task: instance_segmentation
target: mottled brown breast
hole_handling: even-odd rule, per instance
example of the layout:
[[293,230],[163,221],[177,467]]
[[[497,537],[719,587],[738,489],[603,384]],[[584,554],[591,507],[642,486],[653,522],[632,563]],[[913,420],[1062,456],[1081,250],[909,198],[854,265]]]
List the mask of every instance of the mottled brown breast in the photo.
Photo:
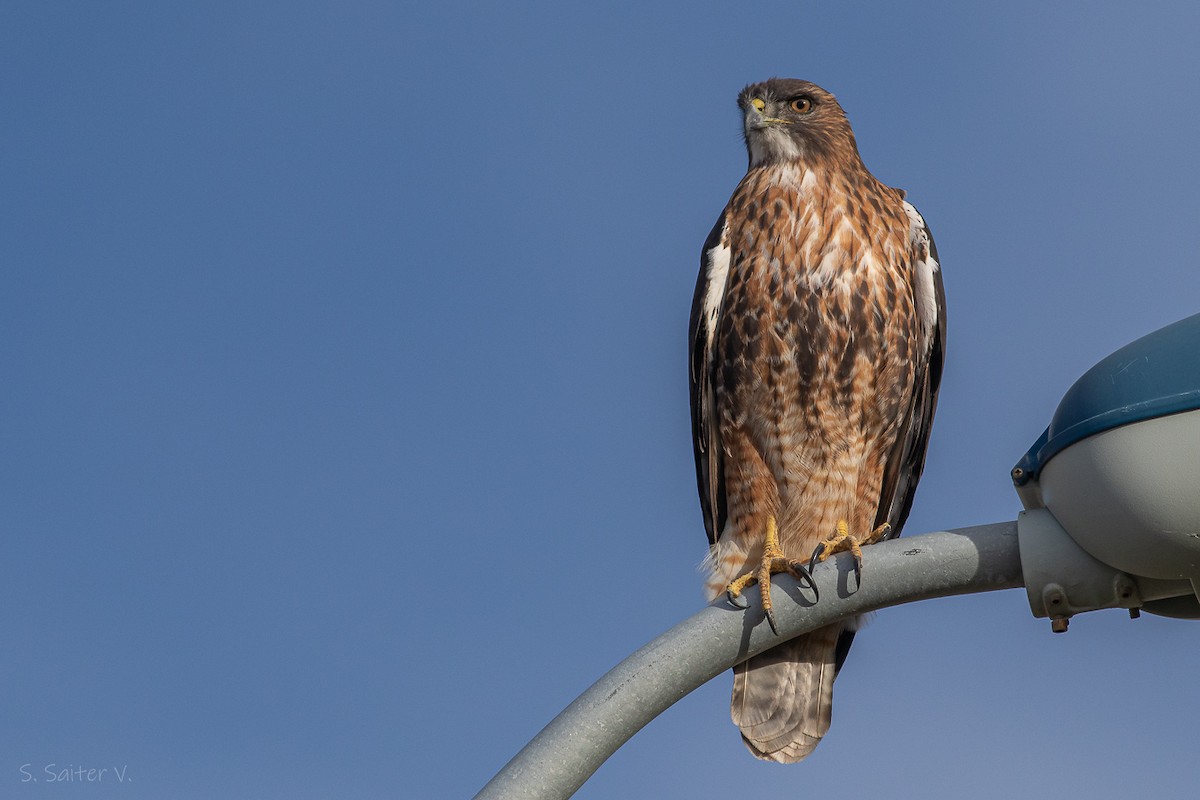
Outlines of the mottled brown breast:
[[779,516],[781,536],[800,542],[829,534],[830,517],[845,516],[860,533],[869,525],[878,506],[883,467],[911,401],[914,379],[913,351],[919,335],[913,297],[913,272],[908,223],[900,191],[881,185],[864,170],[824,174],[798,165],[775,165],[749,171],[736,191],[729,206],[731,262],[715,347],[715,388],[721,438],[730,457],[725,477],[731,517],[756,526],[763,512]]

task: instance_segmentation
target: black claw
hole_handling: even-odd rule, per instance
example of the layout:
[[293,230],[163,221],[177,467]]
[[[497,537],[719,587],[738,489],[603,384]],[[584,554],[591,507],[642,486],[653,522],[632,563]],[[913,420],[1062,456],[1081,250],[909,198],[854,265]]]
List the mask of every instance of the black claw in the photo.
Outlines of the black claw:
[[811,557],[810,558],[807,569],[811,572],[820,561],[825,552],[826,546],[823,542],[815,548]]
[[857,556],[854,560],[854,570],[856,581],[856,588],[861,588],[861,560]]
[[814,601],[819,601],[819,590],[812,576],[810,567],[806,567],[802,562],[793,562],[793,567],[797,573],[795,576],[801,584],[812,591],[814,595]]
[[767,620],[773,633],[776,635],[779,633],[777,627],[772,608],[766,608],[766,614]]
[[749,607],[749,603],[740,595],[736,596],[727,590],[726,595],[729,603],[735,607],[735,608],[744,609]]

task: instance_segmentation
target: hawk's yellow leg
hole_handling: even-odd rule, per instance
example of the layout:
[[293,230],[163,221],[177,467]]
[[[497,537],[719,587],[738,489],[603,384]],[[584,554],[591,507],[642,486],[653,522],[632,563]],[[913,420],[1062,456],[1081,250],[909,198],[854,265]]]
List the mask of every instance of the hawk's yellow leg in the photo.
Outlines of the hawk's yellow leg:
[[887,533],[891,527],[889,523],[882,524],[862,540],[849,533],[848,522],[843,518],[836,523],[836,531],[833,536],[819,544],[815,549],[808,565],[810,570],[818,563],[839,552],[848,551],[854,556],[856,581],[861,584],[862,545],[870,544],[880,541]]
[[804,562],[786,558],[779,546],[777,524],[774,516],[768,517],[762,560],[758,568],[743,575],[728,584],[726,592],[728,598],[732,603],[751,584],[755,582],[759,584],[763,607],[772,630],[777,632],[770,594],[770,581],[771,575],[785,572],[804,582],[817,594],[817,589]]

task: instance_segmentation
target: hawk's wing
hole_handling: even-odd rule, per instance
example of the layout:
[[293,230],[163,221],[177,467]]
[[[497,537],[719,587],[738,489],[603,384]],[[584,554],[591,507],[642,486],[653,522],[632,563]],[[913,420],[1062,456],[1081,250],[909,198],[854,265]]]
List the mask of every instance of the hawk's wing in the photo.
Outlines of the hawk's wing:
[[885,469],[879,508],[875,522],[877,526],[887,522],[892,526],[889,538],[899,535],[911,509],[916,488],[923,469],[942,373],[946,339],[945,315],[946,309],[942,275],[933,238],[923,218],[911,204],[903,202],[910,221],[910,237],[914,267],[914,298],[921,336],[917,352],[918,364],[911,408],[905,418],[906,426],[900,433]]
[[715,544],[724,527],[727,514],[724,482],[722,478],[723,449],[717,424],[714,391],[714,363],[713,354],[730,262],[727,219],[728,207],[715,224],[702,249],[700,270],[693,301],[689,330],[690,397],[693,438],[699,495],[706,530],[710,544]]

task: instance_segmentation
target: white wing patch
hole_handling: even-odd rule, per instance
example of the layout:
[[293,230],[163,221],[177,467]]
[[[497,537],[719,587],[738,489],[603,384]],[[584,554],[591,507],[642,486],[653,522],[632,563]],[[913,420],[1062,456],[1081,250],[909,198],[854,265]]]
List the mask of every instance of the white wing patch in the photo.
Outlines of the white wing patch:
[[910,221],[910,238],[914,260],[914,298],[917,312],[922,328],[923,342],[927,349],[932,343],[929,339],[938,323],[938,305],[935,292],[935,274],[940,270],[940,266],[933,256],[928,231],[924,220],[914,206],[906,201],[902,204]]
[[706,291],[703,303],[703,320],[706,338],[705,347],[710,350],[716,333],[716,322],[719,316],[724,297],[731,257],[731,251],[728,241],[728,222],[726,222],[716,245],[705,254]]

